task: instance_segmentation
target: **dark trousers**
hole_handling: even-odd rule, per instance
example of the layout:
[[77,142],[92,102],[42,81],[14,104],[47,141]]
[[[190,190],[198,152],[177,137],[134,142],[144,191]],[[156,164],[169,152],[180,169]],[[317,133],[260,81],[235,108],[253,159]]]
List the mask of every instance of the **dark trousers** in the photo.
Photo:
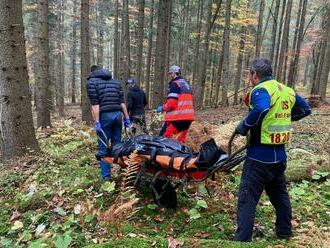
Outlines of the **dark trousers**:
[[237,229],[235,235],[234,240],[239,241],[251,241],[254,223],[256,207],[264,189],[276,211],[276,224],[275,229],[277,237],[285,238],[289,238],[292,233],[291,218],[292,220],[292,212],[291,205],[286,186],[286,182],[284,172],[286,168],[286,163],[270,164],[266,164],[252,160],[246,159],[245,163],[244,163],[240,186],[238,199],[237,214]]
[[[110,140],[111,141],[111,145],[114,145],[121,142],[122,119],[122,115],[121,111],[116,111],[112,112],[102,112],[100,115],[100,122],[103,132],[97,133],[98,137],[99,135],[98,142],[98,155],[103,156],[107,155],[107,146],[104,144],[108,144]],[[104,178],[110,177],[111,175],[111,165],[103,161],[100,161],[101,176]]]

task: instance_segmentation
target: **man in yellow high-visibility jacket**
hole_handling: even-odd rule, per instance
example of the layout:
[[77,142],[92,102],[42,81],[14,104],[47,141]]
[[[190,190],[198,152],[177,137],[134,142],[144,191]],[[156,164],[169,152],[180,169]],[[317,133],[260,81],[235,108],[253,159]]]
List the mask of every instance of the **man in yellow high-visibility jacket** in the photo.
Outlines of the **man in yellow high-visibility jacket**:
[[256,207],[262,193],[264,189],[276,211],[276,225],[275,230],[278,238],[290,239],[292,232],[292,228],[291,224],[292,214],[291,205],[286,186],[286,182],[284,172],[286,168],[286,164],[287,158],[285,150],[285,144],[291,139],[291,122],[299,120],[312,113],[309,104],[292,89],[274,80],[272,76],[272,71],[271,62],[266,59],[256,59],[252,64],[250,68],[250,79],[254,87],[250,93],[249,106],[250,110],[248,114],[236,129],[236,133],[246,135],[250,130],[250,142],[247,152],[247,156],[243,168],[238,198],[237,215],[237,229],[234,238],[237,241],[251,241]]

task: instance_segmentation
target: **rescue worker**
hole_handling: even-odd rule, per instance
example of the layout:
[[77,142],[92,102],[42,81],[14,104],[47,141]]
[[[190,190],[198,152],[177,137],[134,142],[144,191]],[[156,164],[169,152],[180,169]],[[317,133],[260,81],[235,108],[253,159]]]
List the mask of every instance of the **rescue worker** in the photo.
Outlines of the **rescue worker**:
[[[124,114],[124,125],[127,129],[131,126],[130,121],[126,106],[124,102],[124,96],[122,88],[119,82],[113,79],[111,71],[102,69],[95,65],[91,66],[91,72],[88,78],[87,91],[90,102],[92,106],[92,112],[95,122],[95,127],[98,137],[98,155],[101,157],[107,155],[107,145],[111,139],[111,145],[121,142],[121,136],[123,116]],[[102,161],[100,162],[101,176],[104,180],[111,180],[111,165]]]
[[176,139],[181,142],[185,143],[189,127],[195,118],[193,103],[193,99],[192,90],[187,81],[181,77],[181,71],[180,66],[174,65],[169,68],[168,73],[171,79],[168,89],[167,100],[165,104],[159,106],[156,111],[159,113],[165,111],[165,122],[159,136]]
[[273,79],[271,63],[269,60],[260,58],[253,61],[250,70],[250,79],[254,87],[251,91],[249,102],[250,111],[236,129],[236,133],[245,136],[250,130],[250,143],[247,150],[247,154],[242,173],[238,197],[237,212],[237,229],[234,238],[237,241],[251,241],[254,223],[256,207],[262,193],[264,189],[276,211],[276,218],[275,231],[278,238],[289,240],[292,234],[292,227],[291,223],[292,215],[291,205],[286,186],[285,173],[287,157],[284,144],[288,143],[291,137],[291,122],[300,120],[311,113],[311,109],[308,103],[292,89],[284,85]]
[[[147,104],[146,96],[144,91],[138,86],[133,78],[129,78],[131,79],[128,79],[126,84],[129,88],[129,92],[127,94],[127,109],[131,120],[133,124],[140,126],[144,133],[147,133],[145,115],[145,107]],[[136,127],[133,126],[132,129],[133,134],[135,135],[136,131]]]

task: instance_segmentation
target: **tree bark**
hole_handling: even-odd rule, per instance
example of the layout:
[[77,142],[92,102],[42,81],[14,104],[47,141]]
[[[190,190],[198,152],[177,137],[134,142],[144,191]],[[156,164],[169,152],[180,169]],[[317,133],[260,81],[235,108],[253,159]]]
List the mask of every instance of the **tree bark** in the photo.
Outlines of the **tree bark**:
[[238,56],[237,58],[236,69],[237,67],[235,79],[234,81],[235,83],[234,106],[238,104],[238,93],[241,83],[242,74],[243,60],[244,50],[245,46],[246,34],[246,27],[244,26],[242,26],[240,43]]
[[260,0],[259,15],[258,20],[258,24],[256,40],[256,47],[255,56],[256,58],[260,57],[261,46],[262,42],[262,33],[263,23],[263,19],[265,4],[265,0]]
[[[203,25],[202,26],[201,30],[203,34],[202,41],[202,48],[200,52],[199,53],[198,59],[195,61],[196,65],[196,73],[197,77],[194,78],[198,80],[194,83],[194,96],[195,94],[194,101],[195,99],[194,105],[196,109],[201,109],[203,105],[204,97],[204,92],[206,77],[206,73],[208,54],[209,41],[210,29],[212,13],[212,0],[207,0],[209,1],[205,1],[207,6],[206,7],[206,19]],[[203,19],[201,19],[201,23],[203,23]]]
[[146,65],[146,95],[148,104],[150,107],[150,88],[151,82],[150,78],[151,68],[152,47],[153,47],[153,25],[154,7],[154,0],[151,0],[150,7],[149,27],[148,40],[148,51]]
[[210,37],[211,31],[219,13],[222,2],[222,0],[219,0],[217,4],[217,8],[215,13],[216,14],[212,15],[212,0],[209,0],[207,8],[207,17],[206,22],[204,25],[204,46],[199,60],[200,62],[199,66],[198,66],[200,69],[198,73],[199,77],[198,78],[198,84],[195,84],[195,88],[200,88],[195,92],[197,92],[195,105],[197,109],[199,109],[203,106],[204,100],[204,95],[206,80],[207,61],[209,58],[209,49]]
[[118,53],[119,29],[118,21],[119,17],[119,0],[116,0],[115,3],[115,11],[114,28],[114,49],[113,58],[114,63],[113,64],[113,69],[114,75],[117,79],[118,77],[119,70],[118,61],[119,58]]
[[321,97],[322,101],[326,101],[326,93],[329,75],[330,67],[330,8],[328,5],[328,9],[325,13],[324,19],[324,24],[325,48],[326,52],[323,54],[325,54],[323,64],[321,68],[320,80],[319,89],[319,94]]
[[295,36],[293,44],[294,54],[292,60],[291,58],[288,80],[288,84],[290,87],[294,87],[296,82],[297,73],[297,69],[299,62],[300,57],[301,45],[303,41],[303,35],[305,24],[305,19],[307,7],[308,0],[300,0],[298,15],[297,19]]
[[198,60],[200,53],[200,44],[201,34],[203,15],[203,8],[204,2],[203,0],[199,0],[198,4],[197,23],[197,34],[195,47],[194,58],[193,77],[192,81],[192,85],[195,85],[198,75]]
[[189,45],[191,45],[190,32],[191,34],[191,21],[192,17],[191,16],[191,12],[190,8],[191,4],[190,0],[188,0],[187,6],[185,12],[186,17],[185,20],[186,20],[185,24],[185,28],[184,38],[182,44],[182,63],[180,64],[183,71],[185,71],[185,75],[188,75],[188,71],[189,67],[188,68],[187,62],[189,58]]
[[229,73],[229,61],[230,53],[229,49],[230,45],[230,26],[231,10],[231,6],[232,0],[228,0],[226,1],[225,20],[224,39],[223,46],[224,61],[226,61],[223,65],[223,78],[224,78],[222,86],[222,94],[221,105],[224,106],[228,106],[228,96],[227,98],[228,91],[228,87],[230,82]]
[[157,105],[161,103],[164,89],[164,69],[166,65],[166,50],[168,34],[169,16],[168,17],[171,0],[159,0],[158,18],[157,27],[156,50],[157,52],[155,60],[154,77],[155,75],[153,86],[153,92],[152,107],[156,107]]
[[36,95],[37,126],[43,128],[50,127],[51,125],[50,117],[49,86],[50,83],[49,78],[49,49],[48,26],[48,1],[44,0],[38,0],[37,23],[38,26],[37,31],[37,39],[36,43],[37,49],[36,60],[37,70],[35,71]]
[[97,45],[98,43],[97,50],[97,65],[100,65],[98,66],[103,67],[104,65],[104,46],[105,40],[104,42],[105,30],[106,22],[105,22],[107,7],[106,9],[106,4],[105,0],[100,0],[98,5],[99,9],[98,14],[98,40]]
[[81,102],[82,116],[82,120],[89,124],[93,123],[92,122],[92,116],[90,106],[87,95],[86,82],[88,76],[90,71],[90,45],[89,22],[89,0],[81,0]]
[[142,77],[143,61],[143,50],[144,30],[144,16],[145,0],[139,0],[138,3],[139,8],[138,17],[138,28],[137,33],[138,37],[138,48],[137,67],[137,81],[139,85],[141,82]]
[[122,82],[126,82],[130,75],[131,66],[130,55],[130,41],[129,26],[128,5],[128,0],[123,0],[122,21],[122,27],[121,48],[121,57],[120,55],[121,64],[120,68],[121,72],[119,78]]
[[277,72],[277,77],[280,81],[284,82],[285,80],[286,71],[284,70],[283,70],[286,64],[285,61],[287,61],[287,54],[289,37],[290,25],[291,14],[292,4],[292,0],[288,0],[287,5],[284,23],[283,31],[283,35],[281,39],[281,45],[278,63]]
[[13,159],[30,152],[39,150],[34,131],[32,115],[31,96],[29,90],[29,83],[25,50],[24,31],[22,15],[22,1],[2,0],[0,3],[0,82],[0,158],[1,162],[8,159]]
[[273,24],[271,40],[271,47],[269,57],[272,62],[274,59],[275,46],[277,34],[278,24],[278,18],[280,6],[280,0],[276,0],[275,10],[274,13],[273,20]]
[[282,36],[283,23],[285,14],[286,2],[286,0],[283,0],[282,5],[280,21],[279,23],[278,30],[277,42],[275,48],[275,58],[273,61],[273,74],[274,76],[277,75],[278,67],[278,63],[280,51],[280,48]]
[[64,10],[65,12],[64,5],[64,0],[60,0],[60,11],[59,32],[59,38],[58,38],[60,50],[59,48],[59,80],[57,83],[58,88],[57,86],[56,104],[58,108],[60,116],[64,116],[64,107],[65,87],[65,61],[64,40]]
[[214,104],[216,108],[217,105],[218,107],[219,102],[220,92],[220,88],[222,80],[222,76],[224,60],[223,45],[222,43],[222,50],[219,57],[219,60],[217,72],[217,76],[215,93],[216,95]]
[[76,66],[77,46],[77,23],[78,25],[77,18],[77,14],[78,16],[77,9],[77,0],[74,0],[73,4],[74,8],[73,12],[72,29],[72,69],[71,88],[71,101],[73,104],[76,103]]
[[[165,66],[163,69],[163,76],[165,82],[166,80],[167,71],[170,65],[171,51],[171,46],[173,45],[171,42],[171,30],[172,24],[171,26],[172,20],[172,13],[173,3],[174,2],[170,1],[169,6],[167,10],[168,12],[167,16],[168,16],[167,35],[166,40],[167,40],[166,44],[165,55]],[[162,98],[166,97],[166,92],[167,86],[164,82],[163,89],[163,93]]]

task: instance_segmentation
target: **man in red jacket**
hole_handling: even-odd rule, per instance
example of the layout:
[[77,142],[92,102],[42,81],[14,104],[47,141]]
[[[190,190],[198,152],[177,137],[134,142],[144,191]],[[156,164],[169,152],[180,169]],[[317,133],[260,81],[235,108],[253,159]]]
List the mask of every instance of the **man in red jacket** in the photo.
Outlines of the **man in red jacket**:
[[193,103],[193,97],[191,88],[186,80],[181,77],[181,71],[180,66],[174,65],[169,68],[168,74],[169,74],[171,78],[168,89],[167,100],[165,104],[161,105],[157,108],[157,112],[165,112],[165,122],[160,134],[161,136],[176,139],[184,144],[187,136],[188,130],[192,122],[195,118]]

